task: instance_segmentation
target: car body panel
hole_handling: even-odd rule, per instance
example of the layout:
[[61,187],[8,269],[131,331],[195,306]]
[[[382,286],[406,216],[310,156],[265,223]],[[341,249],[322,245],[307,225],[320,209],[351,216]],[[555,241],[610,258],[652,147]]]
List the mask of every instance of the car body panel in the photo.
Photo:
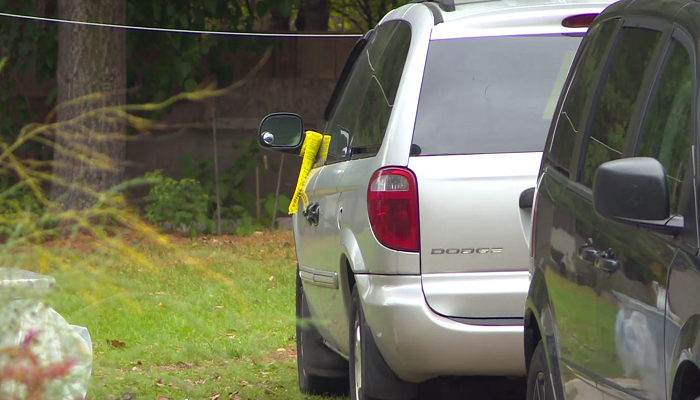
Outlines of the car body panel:
[[541,160],[541,153],[504,153],[488,154],[412,157],[408,167],[415,173],[418,184],[421,225],[421,274],[463,272],[512,271],[528,271],[528,248],[520,216],[519,199],[524,190],[534,187]]
[[[682,363],[690,362],[696,365],[700,365],[700,291],[696,289],[700,286],[700,261],[697,257],[693,257],[681,251],[674,261],[668,282],[665,320],[665,344],[664,349],[665,357],[666,375],[670,377],[675,376]],[[665,386],[667,396],[671,397],[673,381],[669,380]]]
[[480,326],[461,323],[434,313],[427,305],[422,296],[421,278],[417,276],[362,275],[356,275],[358,289],[362,299],[362,306],[376,343],[386,362],[401,379],[411,382],[421,382],[440,376],[471,375],[493,375],[522,376],[525,369],[522,347],[522,325],[510,326]]
[[[523,307],[529,286],[529,271],[513,271],[511,272],[480,272],[458,273],[422,274],[422,281],[423,292],[431,309],[442,315],[484,319],[485,323],[490,318],[507,318],[522,319]],[[461,298],[465,301],[455,301]]]

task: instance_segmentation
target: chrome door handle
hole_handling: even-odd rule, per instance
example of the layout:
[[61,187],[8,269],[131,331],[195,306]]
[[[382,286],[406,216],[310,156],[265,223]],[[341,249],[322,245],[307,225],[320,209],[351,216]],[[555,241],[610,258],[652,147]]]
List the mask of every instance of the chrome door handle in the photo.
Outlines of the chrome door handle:
[[592,247],[582,246],[578,248],[578,257],[583,260],[592,263],[596,262],[596,256],[597,258],[599,252],[594,248]]
[[614,254],[611,249],[604,252],[600,252],[596,255],[596,259],[595,264],[596,268],[608,273],[614,273],[620,270],[622,266],[622,261],[616,259]]
[[318,203],[311,203],[303,212],[303,216],[306,218],[310,225],[318,226],[319,222],[320,212],[320,208]]
[[583,260],[592,263],[594,263],[599,252],[594,246],[591,239],[588,239],[582,246],[578,247],[577,252],[578,257]]

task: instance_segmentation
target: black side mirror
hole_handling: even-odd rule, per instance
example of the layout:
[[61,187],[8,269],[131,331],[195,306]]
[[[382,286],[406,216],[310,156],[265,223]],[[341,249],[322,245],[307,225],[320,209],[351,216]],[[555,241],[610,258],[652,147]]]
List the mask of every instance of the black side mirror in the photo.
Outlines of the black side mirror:
[[299,154],[304,138],[304,124],[302,118],[296,114],[288,113],[277,113],[266,116],[261,122],[258,136],[258,140],[261,147],[286,153]]
[[683,228],[683,217],[670,215],[670,200],[667,177],[664,168],[656,159],[645,157],[635,157],[609,161],[599,166],[595,174],[593,186],[594,207],[597,213],[604,217],[621,222],[645,227],[665,233],[674,235],[680,233]]

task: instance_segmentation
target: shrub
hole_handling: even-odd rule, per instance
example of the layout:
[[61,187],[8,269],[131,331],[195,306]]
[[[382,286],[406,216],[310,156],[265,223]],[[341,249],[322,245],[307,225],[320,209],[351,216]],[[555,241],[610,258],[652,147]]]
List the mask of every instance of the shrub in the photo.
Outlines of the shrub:
[[214,227],[213,222],[208,215],[208,209],[210,197],[197,180],[190,178],[185,178],[178,181],[168,177],[163,177],[161,169],[146,174],[146,178],[154,183],[145,199],[148,203],[145,208],[147,221],[161,225],[169,225],[174,229],[182,229],[194,235],[205,230],[211,231]]

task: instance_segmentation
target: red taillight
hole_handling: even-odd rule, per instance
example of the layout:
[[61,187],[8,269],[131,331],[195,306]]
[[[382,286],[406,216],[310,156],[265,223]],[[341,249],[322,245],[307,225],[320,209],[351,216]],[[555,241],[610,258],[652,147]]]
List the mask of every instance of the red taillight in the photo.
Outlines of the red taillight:
[[375,236],[382,245],[395,250],[414,252],[419,251],[419,220],[417,182],[414,175],[409,169],[391,167],[378,170],[371,177],[368,190],[368,211],[370,224]]
[[562,22],[562,26],[569,28],[585,28],[589,27],[594,20],[599,14],[579,14],[581,15],[576,15],[565,18]]

